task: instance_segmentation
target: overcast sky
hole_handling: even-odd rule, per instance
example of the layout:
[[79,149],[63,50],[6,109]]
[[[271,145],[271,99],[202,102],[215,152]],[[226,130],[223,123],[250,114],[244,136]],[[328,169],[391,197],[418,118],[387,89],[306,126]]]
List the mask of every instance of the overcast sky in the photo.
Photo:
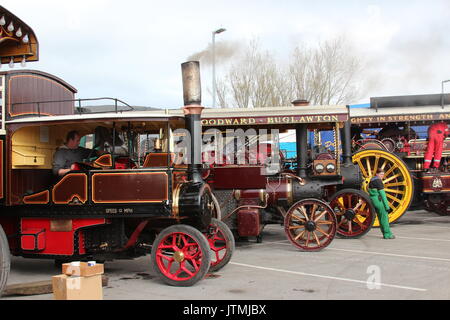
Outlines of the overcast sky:
[[[115,0],[2,0],[1,5],[18,16],[34,30],[40,44],[40,62],[28,63],[27,68],[48,72],[60,77],[78,89],[78,98],[90,98],[104,96],[116,97],[134,105],[168,108],[180,107],[183,103],[180,65],[194,54],[206,49],[211,42],[212,31],[222,27],[228,30],[216,37],[217,43],[243,44],[257,37],[263,48],[272,52],[281,60],[286,58],[293,48],[301,42],[313,45],[319,41],[342,35],[352,42],[356,52],[367,61],[361,78],[368,80],[366,97],[357,102],[369,102],[369,97],[410,94],[440,93],[442,80],[450,79],[450,0],[393,0],[389,1],[325,0],[308,1],[296,0],[201,0],[197,1]],[[211,67],[205,63],[202,67],[203,104],[210,107],[212,99],[208,91],[211,87]],[[217,62],[218,74],[224,69],[219,58]],[[445,87],[450,93],[450,82]]]

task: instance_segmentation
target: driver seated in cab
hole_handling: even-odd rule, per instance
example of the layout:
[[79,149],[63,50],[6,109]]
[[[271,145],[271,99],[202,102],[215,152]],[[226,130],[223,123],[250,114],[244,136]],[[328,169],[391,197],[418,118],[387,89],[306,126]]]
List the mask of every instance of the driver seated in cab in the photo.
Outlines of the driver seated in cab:
[[62,146],[58,148],[54,155],[53,162],[53,174],[59,177],[61,177],[65,175],[69,172],[76,169],[74,164],[78,162],[82,162],[84,159],[88,159],[92,154],[100,155],[97,150],[89,149],[79,146],[81,137],[79,133],[75,130],[68,133],[66,139],[66,143]]

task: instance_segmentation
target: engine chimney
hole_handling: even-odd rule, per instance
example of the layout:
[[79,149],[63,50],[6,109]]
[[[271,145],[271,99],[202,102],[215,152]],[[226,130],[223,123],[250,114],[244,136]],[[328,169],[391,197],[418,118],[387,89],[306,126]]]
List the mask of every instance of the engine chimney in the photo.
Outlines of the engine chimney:
[[310,102],[308,100],[304,99],[298,99],[291,102],[293,105],[294,106],[309,106],[310,104]]
[[195,182],[204,182],[201,175],[202,161],[202,156],[201,149],[202,145],[201,126],[201,115],[203,108],[201,105],[201,92],[200,69],[200,65],[198,61],[190,61],[182,64],[183,93],[184,97],[184,106],[183,110],[185,115],[186,128],[190,133],[191,137],[190,152],[190,161],[187,172],[189,180]]

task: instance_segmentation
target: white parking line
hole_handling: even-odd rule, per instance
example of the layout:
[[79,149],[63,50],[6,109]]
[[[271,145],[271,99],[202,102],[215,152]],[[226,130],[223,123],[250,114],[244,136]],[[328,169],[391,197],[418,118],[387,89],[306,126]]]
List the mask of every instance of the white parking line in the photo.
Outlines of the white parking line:
[[[446,239],[428,238],[422,238],[410,237],[398,236],[396,233],[396,239],[405,239],[412,240],[429,241],[446,242],[450,242],[450,239]],[[377,237],[378,236],[368,236],[366,237],[377,238],[381,238],[381,236]]]
[[[257,269],[284,273],[314,277],[318,278],[334,280],[350,282],[358,283],[367,285],[369,283],[366,281],[358,280],[346,278],[330,276],[314,274],[306,273],[295,271],[291,271],[282,269],[263,267],[259,266],[240,263],[234,262],[229,263],[233,265],[245,267]],[[403,286],[389,284],[381,283],[370,283],[371,285],[375,285],[406,290],[419,291],[423,292],[428,290],[426,289],[418,288]]]
[[[340,251],[358,253],[376,255],[381,255],[397,257],[408,258],[421,259],[433,261],[437,261],[450,262],[450,259],[442,258],[431,257],[421,256],[406,255],[396,254],[381,252],[366,251],[350,249],[334,248],[329,248],[329,247],[324,250]],[[286,240],[282,241],[272,242],[264,242],[264,244],[276,244],[287,245],[291,246],[291,244],[290,243],[286,243]]]
[[422,259],[426,260],[450,262],[450,259],[442,258],[431,257],[421,256],[405,255],[388,253],[380,252],[365,251],[349,249],[329,248],[326,249],[328,250],[341,251],[359,253],[377,255],[381,255],[406,258]]

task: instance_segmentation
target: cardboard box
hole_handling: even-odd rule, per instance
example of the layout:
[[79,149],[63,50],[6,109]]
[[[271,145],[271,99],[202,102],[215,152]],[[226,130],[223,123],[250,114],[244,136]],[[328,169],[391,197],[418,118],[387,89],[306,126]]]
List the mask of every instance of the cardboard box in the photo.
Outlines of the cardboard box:
[[102,264],[97,264],[94,266],[90,266],[85,262],[81,262],[79,267],[75,267],[70,265],[70,263],[63,264],[62,267],[62,273],[69,276],[75,276],[88,277],[96,275],[100,275],[104,273],[104,265]]
[[102,275],[96,275],[88,277],[72,277],[64,274],[52,277],[52,283],[54,299],[57,300],[103,300]]

